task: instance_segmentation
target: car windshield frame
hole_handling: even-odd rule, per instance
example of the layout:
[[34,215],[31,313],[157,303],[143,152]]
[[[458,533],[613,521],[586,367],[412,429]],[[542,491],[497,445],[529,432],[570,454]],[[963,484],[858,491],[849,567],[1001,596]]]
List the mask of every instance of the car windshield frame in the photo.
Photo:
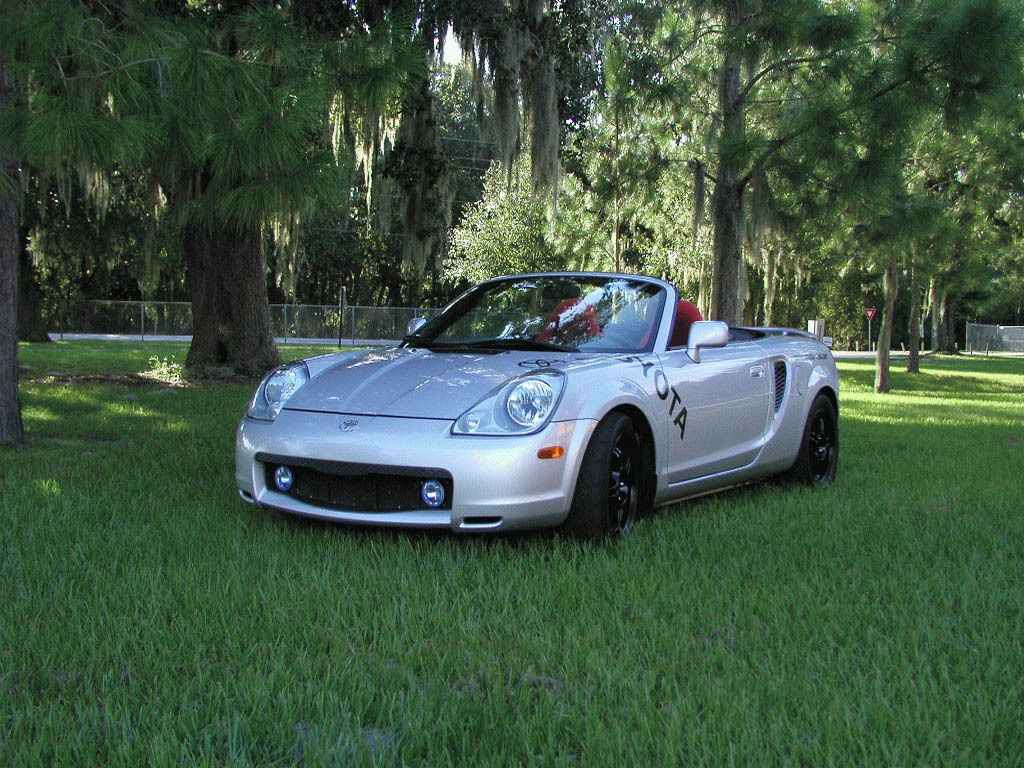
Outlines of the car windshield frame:
[[[474,351],[487,352],[519,351],[590,354],[638,354],[652,352],[660,334],[669,293],[667,285],[649,278],[603,273],[553,273],[509,276],[483,282],[469,289],[418,330],[403,339],[403,346],[458,352]],[[474,324],[479,331],[469,332]]]

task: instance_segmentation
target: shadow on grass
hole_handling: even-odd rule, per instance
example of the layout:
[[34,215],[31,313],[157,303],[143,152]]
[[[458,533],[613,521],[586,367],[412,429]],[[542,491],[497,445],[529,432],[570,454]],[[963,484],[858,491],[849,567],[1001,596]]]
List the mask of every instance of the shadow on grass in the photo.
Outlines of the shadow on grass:
[[367,543],[382,542],[390,543],[401,542],[428,545],[442,545],[451,542],[467,542],[474,546],[490,549],[497,547],[509,547],[513,549],[530,548],[537,544],[555,544],[572,540],[562,537],[556,528],[533,531],[520,531],[489,533],[483,532],[456,532],[449,529],[423,529],[380,527],[331,521],[297,515],[271,508],[264,508],[249,505],[254,515],[266,515],[296,534],[321,536],[326,535],[342,536],[348,540]]
[[183,434],[205,432],[212,428],[231,430],[234,422],[242,413],[251,388],[243,385],[195,388],[172,387],[153,382],[126,385],[107,383],[68,384],[53,382],[22,385],[21,397],[26,430],[26,447],[30,450],[54,447],[80,447],[95,444],[111,445],[144,442],[148,448],[165,440],[180,440]]
[[[461,547],[468,546],[489,552],[500,550],[563,553],[566,546],[578,548],[580,552],[598,551],[606,554],[615,552],[617,546],[636,536],[643,537],[651,531],[650,525],[663,518],[677,516],[692,518],[717,512],[721,504],[748,504],[761,496],[775,492],[799,489],[810,491],[810,487],[776,476],[720,491],[671,502],[657,508],[640,520],[636,530],[627,536],[610,537],[596,542],[582,542],[562,534],[559,527],[536,530],[497,532],[458,532],[447,529],[414,529],[379,527],[330,521],[306,517],[271,508],[262,508],[247,504],[253,515],[264,516],[298,535],[319,537],[334,536],[369,545],[379,543],[393,544],[398,543],[438,547],[454,543]],[[826,494],[826,489],[812,489]]]

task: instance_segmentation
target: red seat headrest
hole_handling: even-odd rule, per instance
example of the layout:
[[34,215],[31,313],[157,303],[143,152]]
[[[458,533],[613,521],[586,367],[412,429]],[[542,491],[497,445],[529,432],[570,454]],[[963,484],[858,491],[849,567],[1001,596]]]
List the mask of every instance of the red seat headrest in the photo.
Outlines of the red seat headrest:
[[678,302],[676,309],[673,330],[669,344],[670,348],[681,347],[687,344],[690,327],[695,322],[703,320],[702,316],[696,305],[684,299]]
[[568,298],[560,302],[553,311],[537,339],[543,342],[550,341],[560,329],[563,334],[578,340],[585,340],[599,335],[601,331],[594,306],[589,304],[580,310],[572,310],[581,302],[581,298]]

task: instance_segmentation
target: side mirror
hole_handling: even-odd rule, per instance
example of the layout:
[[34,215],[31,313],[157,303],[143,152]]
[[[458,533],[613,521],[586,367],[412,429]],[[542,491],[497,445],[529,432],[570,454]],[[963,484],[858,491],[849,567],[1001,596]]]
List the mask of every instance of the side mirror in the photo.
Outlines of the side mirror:
[[427,320],[422,317],[415,317],[407,322],[407,335],[411,335],[415,333],[426,324]]
[[699,321],[693,323],[690,327],[687,346],[687,355],[696,363],[701,363],[700,348],[716,348],[725,346],[729,340],[729,327],[725,322],[717,321]]

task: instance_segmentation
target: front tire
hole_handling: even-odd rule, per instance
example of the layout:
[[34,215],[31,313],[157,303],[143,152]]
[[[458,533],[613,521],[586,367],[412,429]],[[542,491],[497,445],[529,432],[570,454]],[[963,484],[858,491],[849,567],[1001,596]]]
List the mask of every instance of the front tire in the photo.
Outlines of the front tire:
[[838,418],[835,407],[827,395],[819,394],[812,404],[803,434],[799,453],[797,459],[789,473],[790,479],[811,486],[828,487],[834,480],[837,472],[839,445]]
[[607,536],[627,533],[634,527],[650,496],[648,491],[651,475],[646,452],[631,420],[623,413],[612,413],[600,423],[591,438],[583,458],[569,514],[563,526],[563,532],[579,540],[594,541]]

